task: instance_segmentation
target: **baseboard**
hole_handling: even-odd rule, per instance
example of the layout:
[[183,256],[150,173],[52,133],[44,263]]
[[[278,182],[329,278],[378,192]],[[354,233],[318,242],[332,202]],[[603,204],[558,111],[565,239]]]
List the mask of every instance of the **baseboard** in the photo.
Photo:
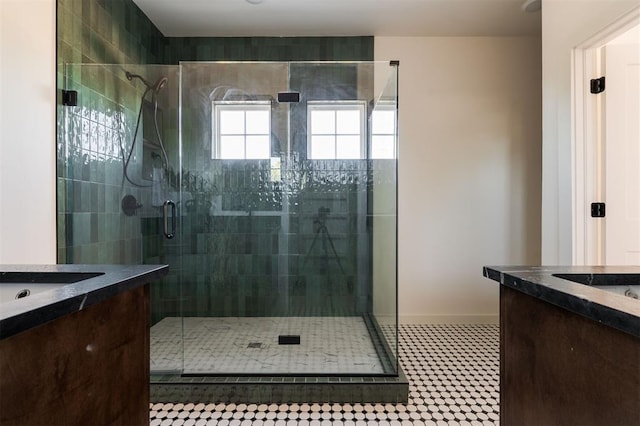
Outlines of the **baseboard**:
[[499,314],[494,315],[399,315],[399,324],[499,324]]

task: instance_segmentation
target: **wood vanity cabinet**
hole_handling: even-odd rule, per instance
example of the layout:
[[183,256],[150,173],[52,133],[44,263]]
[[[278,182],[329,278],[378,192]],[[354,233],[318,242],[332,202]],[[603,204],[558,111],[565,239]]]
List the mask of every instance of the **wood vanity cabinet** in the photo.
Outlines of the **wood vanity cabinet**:
[[501,284],[500,294],[500,426],[551,426],[555,425],[606,426],[640,426],[640,338],[595,321]]
[[21,425],[82,425],[86,426],[109,425],[149,425],[149,285],[145,284],[121,293],[83,309],[0,340],[0,426]]

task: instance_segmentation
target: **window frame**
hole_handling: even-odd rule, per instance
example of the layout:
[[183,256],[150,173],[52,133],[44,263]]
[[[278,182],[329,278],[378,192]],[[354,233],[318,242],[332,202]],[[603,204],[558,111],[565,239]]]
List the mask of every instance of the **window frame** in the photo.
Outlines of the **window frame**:
[[[271,146],[272,142],[271,138],[272,126],[272,106],[270,101],[212,101],[212,151],[211,158],[222,160],[243,160],[247,161],[256,160],[268,160],[271,156]],[[220,129],[220,111],[242,111],[245,113],[244,124],[244,133],[240,134],[228,134],[235,136],[242,136],[244,145],[244,154],[243,158],[224,158],[221,154],[221,137],[226,135],[221,134]],[[268,122],[268,133],[264,134],[247,134],[246,129],[246,111],[267,111],[269,115]],[[247,153],[246,149],[247,143],[247,136],[256,136],[254,135],[262,136],[267,135],[269,143],[269,152],[267,156],[263,158],[247,158]]]
[[[366,130],[367,124],[367,102],[363,100],[314,100],[307,102],[307,159],[312,160],[356,160],[353,158],[340,158],[337,154],[337,138],[334,144],[334,152],[335,156],[332,158],[315,158],[311,156],[312,150],[312,136],[317,135],[331,135],[320,133],[312,134],[311,118],[312,111],[333,111],[358,109],[360,113],[360,123],[359,127],[360,131],[359,135],[360,137],[360,153],[358,159],[362,159],[366,158],[367,144],[367,134]],[[337,129],[331,136],[337,137],[341,135],[346,136],[353,136],[353,134],[343,134],[337,133]]]

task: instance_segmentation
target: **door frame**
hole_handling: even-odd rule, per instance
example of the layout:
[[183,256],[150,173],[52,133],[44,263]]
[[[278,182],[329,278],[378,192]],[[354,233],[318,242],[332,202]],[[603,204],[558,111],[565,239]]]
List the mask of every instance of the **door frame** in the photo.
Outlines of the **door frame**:
[[604,123],[600,120],[604,105],[601,96],[592,96],[588,91],[590,79],[602,77],[603,63],[601,48],[620,35],[637,25],[640,21],[640,6],[631,10],[597,33],[574,48],[571,55],[572,65],[572,134],[571,143],[572,177],[572,265],[604,265],[604,221],[591,219],[589,206],[591,202],[603,201],[605,196],[604,189]]

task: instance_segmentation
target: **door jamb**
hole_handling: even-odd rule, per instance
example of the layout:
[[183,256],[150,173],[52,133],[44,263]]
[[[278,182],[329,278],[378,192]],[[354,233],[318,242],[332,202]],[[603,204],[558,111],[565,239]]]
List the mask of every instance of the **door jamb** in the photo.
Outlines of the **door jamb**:
[[604,263],[604,221],[590,218],[590,202],[604,201],[604,155],[603,147],[604,123],[600,119],[604,105],[600,96],[589,96],[588,89],[590,79],[600,77],[602,67],[601,48],[614,39],[640,22],[640,7],[636,7],[576,47],[572,51],[572,138],[571,142],[572,172],[572,261],[573,265],[599,265]]

